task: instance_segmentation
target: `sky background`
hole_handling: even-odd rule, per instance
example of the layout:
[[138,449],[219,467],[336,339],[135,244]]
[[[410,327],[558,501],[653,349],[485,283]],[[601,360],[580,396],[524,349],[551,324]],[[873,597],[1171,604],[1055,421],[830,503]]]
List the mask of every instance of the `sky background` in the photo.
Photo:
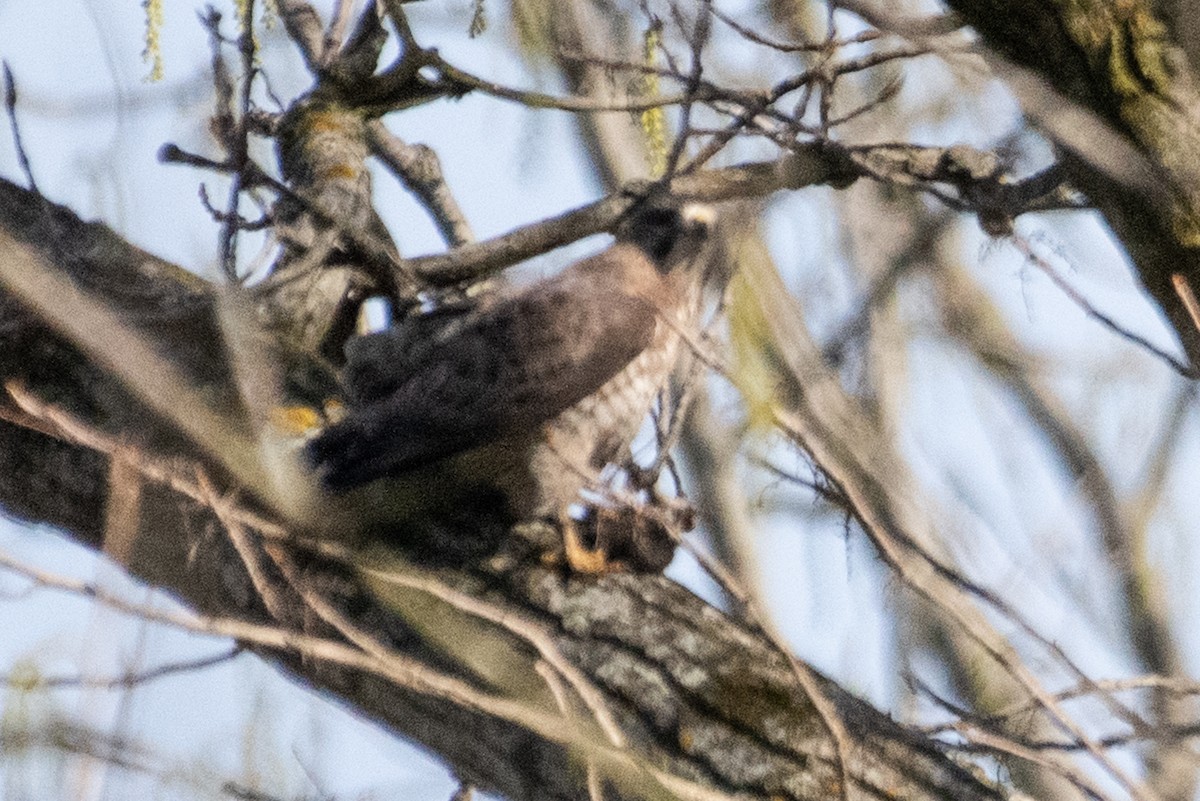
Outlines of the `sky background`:
[[[146,82],[141,4],[111,0],[0,0],[0,53],[18,81],[18,121],[40,190],[85,218],[102,220],[137,245],[204,275],[215,276],[218,231],[197,199],[200,182],[223,198],[222,179],[156,161],[164,142],[211,156],[207,42],[192,2],[168,1],[162,41],[165,75],[159,83]],[[278,674],[249,655],[221,666],[154,681],[131,692],[64,690],[49,694],[9,690],[0,697],[0,730],[11,731],[59,716],[149,746],[146,762],[170,780],[123,771],[80,756],[0,754],[0,796],[7,798],[210,798],[226,779],[288,797],[446,799],[457,785],[436,761]],[[1120,621],[1090,527],[1079,515],[1078,497],[1008,397],[935,332],[922,336],[922,288],[906,284],[899,300],[913,322],[902,441],[922,483],[957,529],[960,562],[1037,619],[1038,627],[1099,676],[1125,675],[1128,657],[1113,634]],[[860,537],[806,496],[757,477],[757,527],[762,580],[779,626],[801,655],[877,704],[893,708],[903,696],[893,664],[897,636],[885,614],[895,588]],[[1164,366],[1089,321],[1010,245],[989,241],[971,220],[963,220],[955,245],[1025,342],[1044,360],[1045,375],[1091,433],[1121,488],[1135,492],[1158,439],[1160,412],[1180,386]],[[438,151],[448,180],[478,237],[487,238],[592,200],[600,195],[567,113],[532,114],[501,100],[470,96],[389,117],[389,127],[407,141],[428,143]],[[153,625],[0,575],[0,673],[102,676],[225,652],[230,644]],[[802,299],[817,331],[831,332],[855,309],[855,287],[829,256],[848,233],[842,215],[846,193],[815,187],[769,203],[763,231],[787,281]],[[1170,333],[1137,288],[1120,251],[1090,214],[1022,218],[1018,227],[1095,305],[1165,348],[1175,349]],[[417,35],[459,66],[509,85],[558,90],[555,82],[517,60],[499,3],[490,4],[491,29],[469,41],[470,2],[430,2],[409,5]],[[1193,662],[1198,652],[1194,583],[1196,492],[1184,479],[1172,482],[1166,503],[1152,526],[1151,546],[1176,597],[1179,633]],[[46,569],[100,583],[144,604],[170,605],[171,601],[124,578],[119,571],[45,528],[0,523],[0,551]],[[1015,104],[998,86],[983,90],[912,130],[914,141],[992,146],[1019,123]],[[380,173],[376,183],[377,204],[404,254],[434,253],[444,247],[426,217],[395,182]],[[260,41],[273,92],[286,101],[304,90],[310,80],[278,26]],[[916,117],[955,83],[943,66],[923,60],[912,65],[898,102]],[[533,260],[524,274],[543,275],[604,243],[597,237]],[[1177,476],[1194,475],[1195,420],[1181,430]],[[0,138],[0,176],[24,183],[6,127]],[[671,573],[703,593],[709,591],[693,566],[681,558]],[[751,19],[752,3],[718,2],[721,8]],[[719,411],[736,416],[732,396],[718,390]],[[240,252],[252,261],[258,245],[248,241]],[[219,4],[231,32],[232,6]],[[754,70],[753,53],[736,69]]]

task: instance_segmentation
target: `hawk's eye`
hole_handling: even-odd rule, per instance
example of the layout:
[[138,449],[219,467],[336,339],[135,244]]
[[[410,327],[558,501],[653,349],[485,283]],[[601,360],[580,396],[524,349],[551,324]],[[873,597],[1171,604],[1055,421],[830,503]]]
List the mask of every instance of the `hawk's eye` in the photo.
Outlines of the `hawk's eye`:
[[661,262],[670,253],[680,232],[680,220],[678,212],[672,208],[647,208],[638,213],[630,228],[629,238],[656,261]]
[[678,217],[678,213],[672,209],[660,208],[648,210],[643,216],[648,227],[654,228],[667,229],[674,227]]

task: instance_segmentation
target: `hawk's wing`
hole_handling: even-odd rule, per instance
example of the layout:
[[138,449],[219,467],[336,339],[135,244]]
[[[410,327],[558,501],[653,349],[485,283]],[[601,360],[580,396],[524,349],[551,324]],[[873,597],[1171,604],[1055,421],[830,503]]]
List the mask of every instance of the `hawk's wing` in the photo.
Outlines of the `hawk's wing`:
[[656,324],[656,310],[649,301],[620,291],[612,282],[565,276],[485,309],[450,336],[402,366],[392,381],[382,381],[388,366],[373,365],[370,400],[312,442],[310,452],[327,485],[344,489],[413,469],[505,436],[531,431],[600,388],[651,344]]
[[447,310],[441,309],[404,319],[396,327],[383,331],[353,338],[345,346],[346,363],[342,376],[343,389],[350,407],[362,407],[384,399],[402,387],[428,357],[430,352],[472,321],[474,309],[460,307]]

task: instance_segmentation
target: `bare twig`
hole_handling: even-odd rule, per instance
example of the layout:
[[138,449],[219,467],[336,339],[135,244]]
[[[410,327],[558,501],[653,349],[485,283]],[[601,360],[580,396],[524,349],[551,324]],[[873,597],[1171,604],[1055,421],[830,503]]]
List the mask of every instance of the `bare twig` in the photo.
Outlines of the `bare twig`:
[[1061,276],[1048,260],[1035,250],[1031,242],[1023,237],[1012,238],[1014,247],[1049,278],[1064,294],[1090,317],[1121,338],[1148,352],[1185,378],[1194,379],[1198,377],[1196,369],[1183,362],[1142,336],[1123,327],[1112,318],[1097,308],[1080,292]]
[[[185,462],[177,458],[156,458],[96,429],[62,409],[42,401],[16,382],[9,381],[3,387],[19,409],[11,411],[0,406],[0,418],[17,425],[106,455],[115,461],[123,461],[136,469],[139,474],[147,479],[170,487],[190,499],[209,506],[219,500],[219,494],[215,492],[199,465]],[[221,511],[227,520],[250,527],[269,536],[283,538],[289,535],[280,524],[248,509],[234,504],[230,504]]]
[[307,0],[275,0],[285,27],[289,35],[297,45],[309,69],[315,73],[320,70],[323,51],[324,35],[319,17]]
[[476,76],[454,66],[435,56],[436,68],[445,79],[466,89],[476,90],[501,99],[509,100],[533,109],[552,109],[576,112],[637,112],[685,103],[692,97],[706,98],[702,86],[697,86],[694,92],[628,100],[614,103],[581,97],[558,97],[538,92],[511,88]]
[[321,62],[327,67],[336,59],[343,44],[353,10],[358,3],[353,0],[336,0],[332,17],[323,37]]
[[238,5],[240,11],[238,46],[241,63],[241,81],[234,129],[227,146],[231,147],[230,164],[232,168],[232,177],[225,220],[221,228],[219,253],[221,257],[223,272],[228,280],[236,284],[239,280],[237,265],[237,241],[240,197],[243,190],[244,176],[249,160],[247,123],[251,109],[251,93],[257,69],[255,61],[255,40],[253,26],[254,0],[245,0]]
[[[394,275],[398,276],[400,285],[406,287],[412,284],[403,264],[397,264],[388,243],[380,236],[368,228],[351,224],[343,216],[331,210],[309,192],[295,190],[273,178],[252,162],[248,162],[243,171],[244,187],[265,186],[297,202],[323,222],[331,226],[332,236],[342,236],[371,259],[390,265]],[[232,173],[235,168],[231,163],[217,161],[186,152],[174,144],[166,144],[159,150],[158,157],[161,162],[184,164],[212,170],[223,173]],[[328,245],[331,249],[336,242],[330,239]]]
[[30,161],[21,136],[16,113],[16,107],[18,98],[16,84],[11,69],[5,60],[3,66],[5,89],[5,105],[6,113],[9,119],[11,131],[19,165],[27,180],[29,189],[36,194],[41,195],[34,178]]
[[128,690],[164,678],[195,672],[220,665],[233,660],[243,653],[242,649],[236,646],[212,656],[166,663],[156,667],[106,678],[86,676],[56,676],[31,678],[23,675],[0,675],[0,684],[25,691],[45,691],[63,688],[81,688],[101,690]]
[[368,137],[373,151],[405,184],[422,203],[433,218],[443,238],[450,247],[455,248],[476,241],[468,222],[445,181],[437,154],[424,144],[410,145],[389,131],[381,121],[373,121],[367,125]]
[[361,569],[364,574],[371,575],[380,582],[417,590],[438,599],[454,608],[501,627],[525,640],[537,650],[541,659],[562,677],[584,702],[610,743],[616,747],[625,747],[626,739],[600,690],[576,667],[568,661],[558,648],[549,632],[536,623],[460,592],[429,577],[424,577],[414,572],[397,570],[379,570],[368,566]]
[[[813,43],[808,42],[798,43],[791,43],[775,40],[756,32],[734,20],[731,16],[720,10],[717,6],[713,5],[710,12],[719,20],[728,26],[742,37],[754,43],[782,53],[805,52],[813,52],[818,51],[827,46],[827,42]],[[859,44],[876,40],[881,36],[880,31],[868,30],[855,35],[835,41],[835,46],[839,48],[848,45]]]

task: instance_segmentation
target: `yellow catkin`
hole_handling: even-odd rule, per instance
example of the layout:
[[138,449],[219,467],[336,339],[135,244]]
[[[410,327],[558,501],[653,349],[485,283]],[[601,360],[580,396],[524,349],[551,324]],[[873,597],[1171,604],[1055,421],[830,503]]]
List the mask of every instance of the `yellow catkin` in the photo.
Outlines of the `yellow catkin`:
[[485,0],[474,0],[473,5],[472,18],[469,27],[469,38],[473,39],[481,35],[486,31],[488,23],[486,13],[485,4]]
[[[660,107],[644,110],[639,117],[646,142],[647,159],[651,177],[658,178],[665,174],[667,158],[666,124],[665,111]],[[658,61],[658,48],[660,43],[661,29],[659,25],[652,25],[646,32],[644,38],[644,64],[649,68],[656,68]],[[647,71],[643,84],[643,96],[654,97],[659,95],[659,77],[655,74]]]
[[254,63],[259,66],[259,43],[257,39],[253,24],[253,0],[235,0],[240,35],[249,35],[252,41],[254,56]]
[[143,61],[150,63],[151,67],[146,79],[154,83],[162,80],[164,71],[161,44],[161,34],[164,18],[163,4],[162,0],[143,0],[143,8],[145,12],[145,47],[142,54]]

